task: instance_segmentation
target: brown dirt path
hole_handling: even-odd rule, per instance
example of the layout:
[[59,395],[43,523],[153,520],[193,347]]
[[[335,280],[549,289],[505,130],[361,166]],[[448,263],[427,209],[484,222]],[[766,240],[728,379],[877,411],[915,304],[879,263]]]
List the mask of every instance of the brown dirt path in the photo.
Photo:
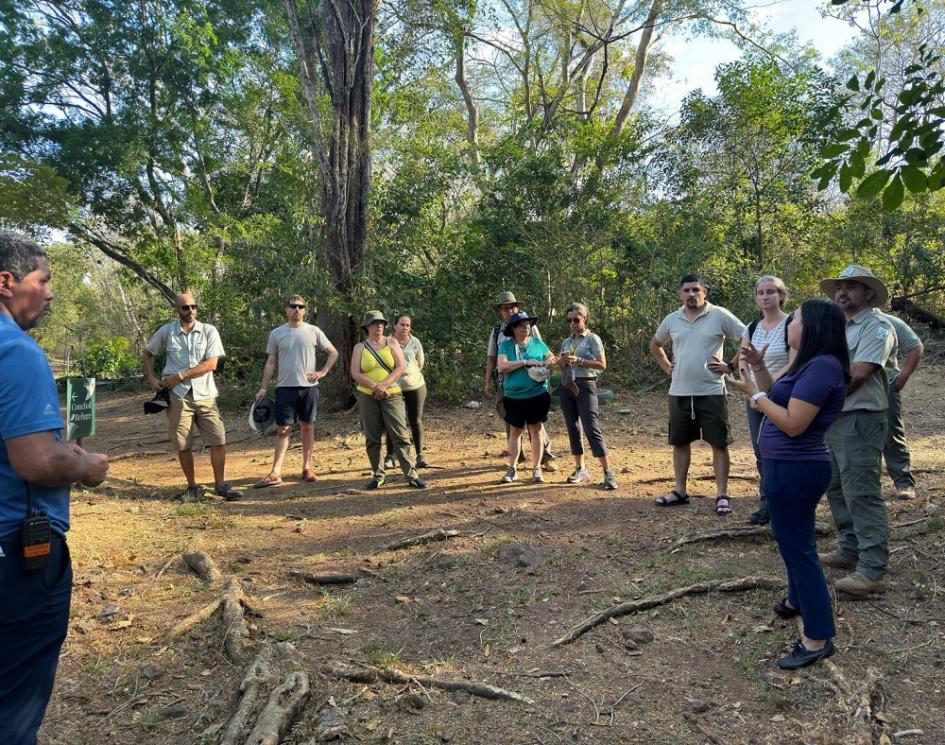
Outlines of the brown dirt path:
[[[606,606],[702,581],[755,575],[781,577],[783,570],[772,542],[764,540],[726,539],[694,543],[669,554],[670,544],[683,535],[744,522],[757,486],[739,397],[731,400],[737,440],[732,452],[734,515],[725,521],[712,514],[709,448],[694,448],[691,507],[659,511],[651,501],[670,486],[670,450],[664,443],[665,397],[622,392],[603,413],[620,485],[616,493],[592,485],[566,486],[567,458],[545,485],[498,485],[504,444],[491,409],[433,406],[427,417],[431,489],[418,493],[396,476],[377,492],[363,491],[368,465],[354,416],[335,415],[318,424],[316,484],[297,481],[301,453],[290,449],[283,486],[247,491],[242,502],[182,504],[167,499],[182,486],[179,469],[162,430],[162,419],[141,415],[142,395],[108,395],[100,401],[97,436],[87,446],[107,450],[115,462],[103,488],[74,492],[71,544],[76,578],[72,621],[41,743],[70,745],[216,742],[212,727],[231,716],[242,671],[226,659],[216,617],[171,644],[162,637],[167,628],[220,595],[184,569],[175,556],[185,549],[202,549],[216,560],[225,575],[238,575],[251,598],[253,642],[292,640],[310,677],[314,696],[286,742],[314,741],[318,709],[331,699],[345,710],[351,741],[405,743],[826,743],[873,742],[906,730],[923,730],[892,742],[945,743],[943,608],[945,540],[941,516],[894,530],[889,593],[879,599],[837,602],[839,653],[828,666],[790,676],[778,672],[773,660],[796,638],[796,629],[769,612],[779,595],[767,590],[694,596],[606,623],[561,649],[548,646],[573,624]],[[905,410],[921,484],[919,501],[889,503],[893,525],[919,520],[927,501],[940,505],[945,481],[942,369],[923,368],[911,382]],[[328,663],[353,659],[386,665],[411,674],[484,682],[533,698],[534,707],[416,686],[347,683],[328,673]],[[273,440],[250,435],[242,412],[226,417],[231,441],[226,477],[244,489],[268,471]],[[438,528],[455,528],[480,534],[390,552],[382,549],[389,541]],[[356,585],[319,589],[288,576],[288,570],[365,572]],[[543,553],[542,565],[529,569],[507,565],[498,556],[511,543],[526,543]],[[871,713],[865,726],[855,722],[859,690],[875,676]],[[553,412],[550,427],[558,453],[567,447],[561,415]],[[649,643],[627,642],[624,635],[641,626],[654,637]],[[198,479],[210,480],[209,456],[197,453]]]

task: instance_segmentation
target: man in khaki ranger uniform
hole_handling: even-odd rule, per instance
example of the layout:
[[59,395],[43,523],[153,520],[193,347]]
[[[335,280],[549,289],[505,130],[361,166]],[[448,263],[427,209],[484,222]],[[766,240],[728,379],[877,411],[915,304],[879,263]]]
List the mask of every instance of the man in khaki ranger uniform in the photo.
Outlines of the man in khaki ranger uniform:
[[888,383],[885,366],[895,344],[895,331],[877,309],[886,302],[889,295],[885,285],[868,269],[859,265],[849,265],[835,278],[821,280],[821,290],[839,305],[847,320],[846,333],[850,353],[851,377],[843,412],[825,435],[832,458],[832,479],[827,491],[828,501],[838,533],[838,549],[820,557],[824,566],[854,570],[834,583],[838,590],[860,596],[885,590],[884,578],[888,563],[888,521],[880,483],[882,455],[887,436]]

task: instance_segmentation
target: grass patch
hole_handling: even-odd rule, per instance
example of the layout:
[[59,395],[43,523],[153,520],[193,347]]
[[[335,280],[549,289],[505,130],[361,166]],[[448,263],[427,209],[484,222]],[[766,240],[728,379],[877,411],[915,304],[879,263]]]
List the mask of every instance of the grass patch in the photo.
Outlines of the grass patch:
[[203,516],[213,511],[212,505],[208,503],[198,502],[191,502],[178,505],[174,510],[173,515],[180,517],[194,517]]
[[350,611],[352,602],[350,597],[341,595],[334,595],[327,591],[323,591],[321,596],[315,605],[324,617],[345,617]]
[[402,659],[403,647],[395,649],[389,646],[385,642],[378,640],[370,642],[361,648],[361,655],[371,664],[382,667],[391,667],[399,663]]
[[502,547],[511,543],[513,538],[510,535],[504,534],[497,537],[483,546],[481,551],[484,555],[494,557],[498,554]]

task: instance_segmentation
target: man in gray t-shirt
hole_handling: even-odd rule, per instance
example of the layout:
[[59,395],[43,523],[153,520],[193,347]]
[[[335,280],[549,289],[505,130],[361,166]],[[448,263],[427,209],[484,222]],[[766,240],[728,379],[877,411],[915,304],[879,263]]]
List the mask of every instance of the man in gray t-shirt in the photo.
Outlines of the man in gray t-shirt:
[[[288,299],[286,307],[287,323],[273,330],[270,334],[267,346],[267,358],[260,388],[256,395],[257,402],[264,398],[274,372],[278,366],[276,393],[276,414],[277,434],[273,464],[269,473],[255,485],[258,489],[281,483],[281,466],[288,448],[293,422],[298,421],[301,432],[303,456],[302,479],[308,483],[316,480],[311,464],[314,439],[313,424],[317,416],[318,392],[318,381],[328,373],[340,355],[319,327],[304,322],[306,307],[304,299],[296,294]],[[328,354],[323,368],[317,369],[316,358],[318,350]]]
[[[661,506],[688,504],[687,480],[691,456],[691,442],[701,437],[711,445],[717,492],[715,510],[719,516],[731,513],[731,502],[727,490],[730,461],[728,447],[731,440],[728,418],[725,384],[723,378],[708,367],[710,360],[722,358],[724,339],[741,340],[747,328],[730,311],[707,302],[707,288],[699,275],[688,275],[682,278],[679,291],[682,307],[664,318],[650,343],[651,353],[665,373],[672,378],[669,394],[669,441],[673,448],[675,487],[655,502]],[[673,360],[668,359],[664,346],[672,343]]]

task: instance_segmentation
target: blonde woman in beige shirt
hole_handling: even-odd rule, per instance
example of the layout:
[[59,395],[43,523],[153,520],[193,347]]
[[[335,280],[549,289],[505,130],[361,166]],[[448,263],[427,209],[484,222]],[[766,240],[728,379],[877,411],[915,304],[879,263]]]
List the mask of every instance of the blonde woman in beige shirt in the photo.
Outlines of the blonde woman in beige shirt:
[[[394,336],[400,344],[405,360],[405,370],[398,382],[403,396],[417,460],[416,468],[427,468],[428,464],[424,456],[423,445],[423,414],[427,390],[425,380],[422,371],[425,365],[425,354],[420,340],[412,335],[412,319],[407,313],[401,313],[395,317]],[[386,440],[385,468],[394,468],[394,459],[393,444],[388,433]]]

